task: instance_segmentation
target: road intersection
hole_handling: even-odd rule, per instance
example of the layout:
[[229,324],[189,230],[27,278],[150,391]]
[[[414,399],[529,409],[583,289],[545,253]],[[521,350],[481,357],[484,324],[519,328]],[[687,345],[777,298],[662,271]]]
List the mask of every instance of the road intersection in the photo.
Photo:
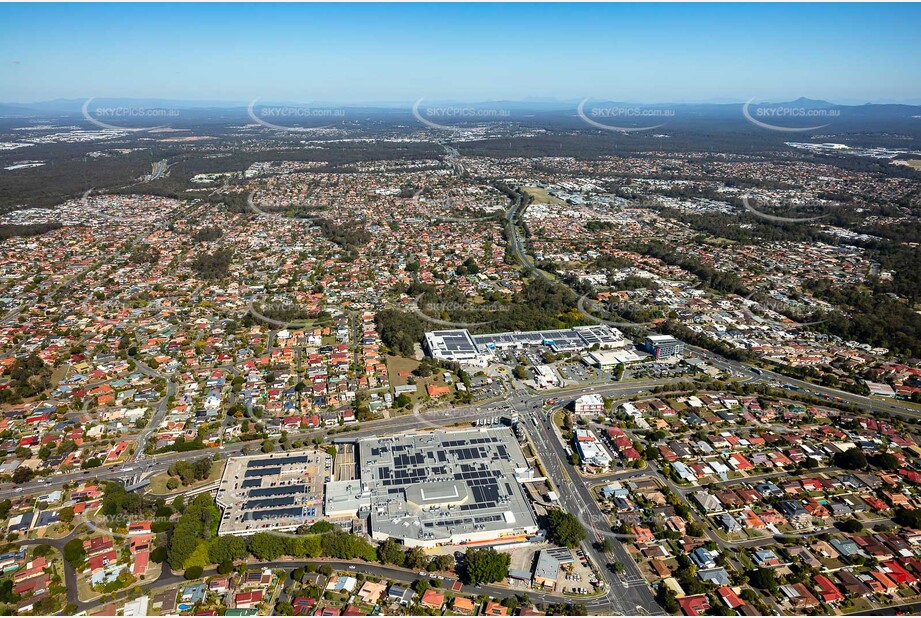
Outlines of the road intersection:
[[[421,412],[363,423],[350,431],[322,429],[289,435],[293,439],[313,438],[340,441],[392,433],[469,423],[503,414],[517,413],[551,482],[556,489],[562,506],[588,524],[590,534],[581,548],[597,568],[605,583],[603,595],[583,598],[528,592],[532,599],[547,602],[582,602],[592,613],[641,614],[654,615],[663,613],[641,573],[621,542],[614,542],[610,554],[605,554],[599,548],[603,538],[616,536],[609,532],[607,520],[592,496],[591,485],[602,478],[582,478],[568,461],[568,454],[549,417],[541,412],[546,398],[571,399],[583,394],[594,393],[613,398],[624,398],[680,381],[676,378],[619,382],[538,392],[514,382],[512,392],[492,403]],[[28,493],[49,492],[68,483],[91,479],[124,481],[163,472],[173,463],[189,457],[189,453],[144,454],[144,447],[165,411],[173,386],[172,380],[147,366],[138,363],[138,370],[154,377],[166,377],[167,392],[156,409],[150,423],[135,437],[139,446],[134,459],[120,465],[46,477],[15,486],[0,487],[0,499]],[[798,381],[767,371],[758,372],[745,365],[724,359],[703,350],[693,350],[723,369],[751,383],[780,382],[793,385],[809,394],[820,393],[875,411],[911,417],[921,416],[912,408]],[[224,458],[258,447],[258,439],[199,450],[192,456],[215,455]],[[181,577],[165,569],[158,579],[144,585],[145,589],[181,581]],[[515,593],[513,589],[485,585],[480,592],[500,597]],[[388,567],[359,563],[343,564],[342,568],[354,566],[364,572],[388,571]],[[655,467],[644,470],[616,473],[611,476],[656,474]],[[606,567],[615,562],[623,564],[623,572],[615,573]],[[286,568],[293,568],[301,563],[284,561]],[[720,539],[714,539],[721,545],[727,544]]]

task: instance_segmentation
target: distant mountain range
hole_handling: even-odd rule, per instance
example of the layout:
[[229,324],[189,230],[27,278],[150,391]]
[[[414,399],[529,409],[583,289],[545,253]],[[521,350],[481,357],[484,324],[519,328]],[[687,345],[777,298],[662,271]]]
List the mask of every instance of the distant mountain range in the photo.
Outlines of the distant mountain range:
[[[64,114],[79,113],[89,100],[93,106],[145,108],[143,109],[234,110],[245,109],[251,101],[190,100],[147,98],[99,98],[89,99],[58,99],[29,103],[0,103],[0,114],[59,113]],[[428,107],[442,105],[461,106],[472,109],[493,109],[500,108],[518,112],[530,111],[539,112],[572,110],[584,99],[559,100],[553,99],[493,100],[471,102],[449,99],[426,99],[421,100],[421,105]],[[801,97],[791,101],[753,101],[752,106],[784,106],[811,109],[874,107],[921,107],[921,101],[908,103],[867,103],[860,105],[844,105],[822,100]],[[299,102],[274,100],[259,100],[257,105],[285,105],[307,107],[335,106],[350,109],[362,110],[385,109],[408,109],[417,101],[393,101],[374,103],[348,103],[328,101]],[[649,108],[661,108],[670,107],[694,109],[706,109],[737,108],[746,102],[652,102],[616,101],[601,99],[589,99],[587,105],[597,106],[606,105],[639,106]]]

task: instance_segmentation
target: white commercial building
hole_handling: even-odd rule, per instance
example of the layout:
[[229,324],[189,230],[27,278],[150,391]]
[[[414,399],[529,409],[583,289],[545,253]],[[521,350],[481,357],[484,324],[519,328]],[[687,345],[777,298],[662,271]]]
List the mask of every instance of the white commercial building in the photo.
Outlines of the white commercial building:
[[465,329],[425,332],[426,343],[432,356],[437,359],[460,362],[471,361],[476,361],[481,358],[482,354],[477,348],[473,341],[469,332]]
[[618,329],[604,325],[592,325],[545,331],[509,332],[472,335],[468,330],[462,329],[435,331],[425,333],[426,345],[433,358],[462,362],[482,364],[498,352],[543,347],[548,347],[553,353],[586,351],[593,348],[602,349],[624,348],[630,343]]
[[522,541],[537,533],[538,526],[529,501],[520,484],[534,479],[527,471],[529,465],[510,427],[453,431],[439,430],[435,432],[362,439],[357,444],[361,488],[338,488],[329,495],[337,501],[340,514],[356,508],[370,515],[370,534],[375,541],[393,538],[408,547],[429,547],[473,543],[483,544]]
[[592,393],[580,396],[574,402],[574,412],[578,414],[593,414],[603,412],[604,408],[604,400],[601,395]]
[[534,367],[534,380],[537,388],[553,388],[561,386],[560,380],[553,368],[547,365],[539,365]]
[[620,364],[627,365],[641,361],[644,357],[632,350],[626,348],[618,350],[599,350],[590,352],[583,357],[583,362],[590,366],[596,367],[604,371],[610,370]]
[[683,353],[685,349],[684,343],[668,335],[651,335],[646,338],[644,346],[647,352],[653,355],[657,360],[679,355]]
[[600,442],[592,431],[581,429],[576,429],[574,435],[575,444],[582,464],[584,465],[598,467],[609,467],[612,461],[612,457]]

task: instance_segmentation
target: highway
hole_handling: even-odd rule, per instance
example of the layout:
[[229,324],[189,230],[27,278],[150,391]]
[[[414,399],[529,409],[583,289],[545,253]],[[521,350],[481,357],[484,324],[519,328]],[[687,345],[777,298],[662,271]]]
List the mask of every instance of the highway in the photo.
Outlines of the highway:
[[[149,456],[137,462],[129,462],[109,467],[102,467],[40,477],[16,486],[11,483],[4,484],[0,489],[0,499],[12,497],[19,494],[44,493],[59,488],[67,483],[91,480],[124,480],[140,475],[151,475],[166,470],[172,462],[219,454],[223,458],[238,454],[247,449],[258,449],[262,440],[251,440],[185,453],[169,452]],[[507,403],[508,399],[486,404],[433,411],[362,423],[353,431],[342,431],[338,428],[334,435],[330,436],[330,429],[323,428],[312,431],[288,434],[291,440],[310,438],[353,441],[360,438],[475,421],[479,419],[492,418],[502,414],[497,408]],[[644,391],[668,380],[650,380],[631,383],[620,383],[568,391],[568,395],[575,396],[583,392],[616,393],[630,394]],[[538,405],[545,397],[559,396],[559,392],[530,395],[527,401],[533,405]]]
[[[584,599],[527,591],[532,600],[547,602],[583,602],[591,612],[626,615],[663,614],[650,589],[622,543],[615,541],[611,555],[604,555],[595,545],[605,537],[616,538],[610,531],[608,522],[592,496],[590,484],[600,479],[582,479],[568,461],[568,454],[547,417],[540,412],[545,398],[567,399],[588,393],[595,393],[615,398],[626,397],[681,380],[670,378],[572,387],[553,391],[537,392],[518,388],[504,398],[488,404],[430,411],[363,423],[354,431],[337,431],[332,436],[326,428],[290,435],[292,439],[314,438],[351,441],[362,438],[412,430],[472,422],[505,414],[500,408],[510,406],[509,412],[517,412],[565,510],[577,515],[591,534],[580,547],[597,568],[607,587],[603,595]],[[260,440],[255,440],[187,453],[165,453],[145,457],[141,445],[135,460],[116,466],[56,475],[33,480],[17,487],[10,484],[0,488],[0,499],[28,493],[47,492],[71,482],[117,480],[148,476],[164,471],[175,461],[219,453],[222,459],[260,446]],[[693,350],[723,368],[753,382],[777,381],[817,392],[825,392],[865,407],[893,413],[892,408],[905,415],[919,415],[913,410],[844,392],[804,383],[769,372],[759,374],[745,365],[716,356],[704,350]],[[137,438],[140,445],[146,444],[165,411],[172,384],[168,379],[168,390],[147,426]],[[395,569],[371,564],[357,564],[362,572],[393,578],[407,573],[390,573]],[[143,584],[145,589],[168,584],[178,584],[182,578],[165,570],[158,580]],[[474,591],[502,598],[513,593],[513,589],[496,586],[484,586]],[[614,561],[625,565],[622,573],[614,574],[606,566]],[[156,377],[163,377],[151,368],[139,363],[138,370]],[[304,562],[283,562],[288,569]],[[650,468],[637,474],[656,474],[655,468]],[[78,603],[78,607],[89,608],[93,603]],[[722,547],[728,544],[717,537],[717,541]],[[343,563],[339,568],[348,569],[349,564]]]
[[[715,366],[742,379],[743,382],[776,382],[793,386],[810,394],[818,393],[819,397],[826,395],[833,399],[838,398],[846,402],[854,404],[876,413],[897,415],[906,418],[921,418],[921,408],[905,405],[835,389],[788,377],[782,374],[768,370],[756,370],[743,363],[725,358],[704,348],[688,345],[687,349],[706,359]],[[551,279],[547,274],[537,268],[529,255],[525,252],[518,223],[522,201],[520,195],[513,201],[507,212],[506,219],[507,234],[513,252],[523,268],[532,270],[538,276],[553,283],[565,284]]]
[[740,362],[727,359],[703,348],[692,346],[686,346],[693,352],[725,371],[738,374],[746,381],[770,383],[775,382],[785,385],[792,385],[801,391],[790,391],[791,396],[803,391],[808,395],[821,398],[822,395],[827,395],[832,399],[828,402],[833,404],[835,398],[879,414],[889,414],[909,418],[921,418],[921,409],[913,406],[852,393],[829,387],[818,385],[786,376],[770,370],[756,370],[751,367]]
[[[595,501],[587,484],[581,479],[568,461],[568,455],[552,427],[550,418],[542,414],[534,414],[540,419],[535,423],[527,421],[531,411],[521,410],[522,414],[527,416],[522,421],[532,439],[532,443],[552,480],[564,510],[577,515],[584,524],[588,524],[589,535],[581,548],[598,569],[599,575],[608,584],[605,597],[586,602],[586,606],[592,609],[611,611],[621,615],[658,614],[662,612],[638,568],[622,544],[615,540],[611,557],[607,556],[595,546],[605,538],[599,532],[610,532],[607,520]],[[608,570],[607,564],[618,561],[624,565],[624,571],[618,575]]]

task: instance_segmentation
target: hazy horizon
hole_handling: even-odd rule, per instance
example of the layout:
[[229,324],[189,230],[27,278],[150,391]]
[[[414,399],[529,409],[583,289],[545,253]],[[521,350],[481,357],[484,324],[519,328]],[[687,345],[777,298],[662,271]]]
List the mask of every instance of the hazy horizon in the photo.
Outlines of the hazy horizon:
[[[400,109],[411,107],[421,99],[411,100],[324,100],[266,99],[242,100],[223,100],[112,96],[95,97],[61,97],[53,99],[22,101],[0,100],[0,105],[16,106],[43,105],[56,103],[81,104],[87,101],[113,101],[185,104],[203,109],[211,107],[219,108],[244,107],[256,101],[260,106],[265,104],[318,105],[335,105],[347,107],[389,108]],[[471,99],[423,97],[421,105],[452,104],[487,105],[493,103],[509,103],[525,107],[530,104],[536,106],[558,106],[562,109],[577,106],[585,97],[554,98],[546,97],[525,97],[518,99]],[[839,106],[854,107],[864,105],[921,105],[921,98],[904,100],[835,101],[824,97],[803,95],[786,99],[776,98],[770,100],[756,97],[751,101],[751,105],[763,105],[777,103],[792,103],[802,100]],[[622,103],[653,106],[672,105],[680,106],[709,105],[744,105],[748,100],[720,99],[680,100],[636,100],[626,97],[615,99],[588,97],[588,103]]]

